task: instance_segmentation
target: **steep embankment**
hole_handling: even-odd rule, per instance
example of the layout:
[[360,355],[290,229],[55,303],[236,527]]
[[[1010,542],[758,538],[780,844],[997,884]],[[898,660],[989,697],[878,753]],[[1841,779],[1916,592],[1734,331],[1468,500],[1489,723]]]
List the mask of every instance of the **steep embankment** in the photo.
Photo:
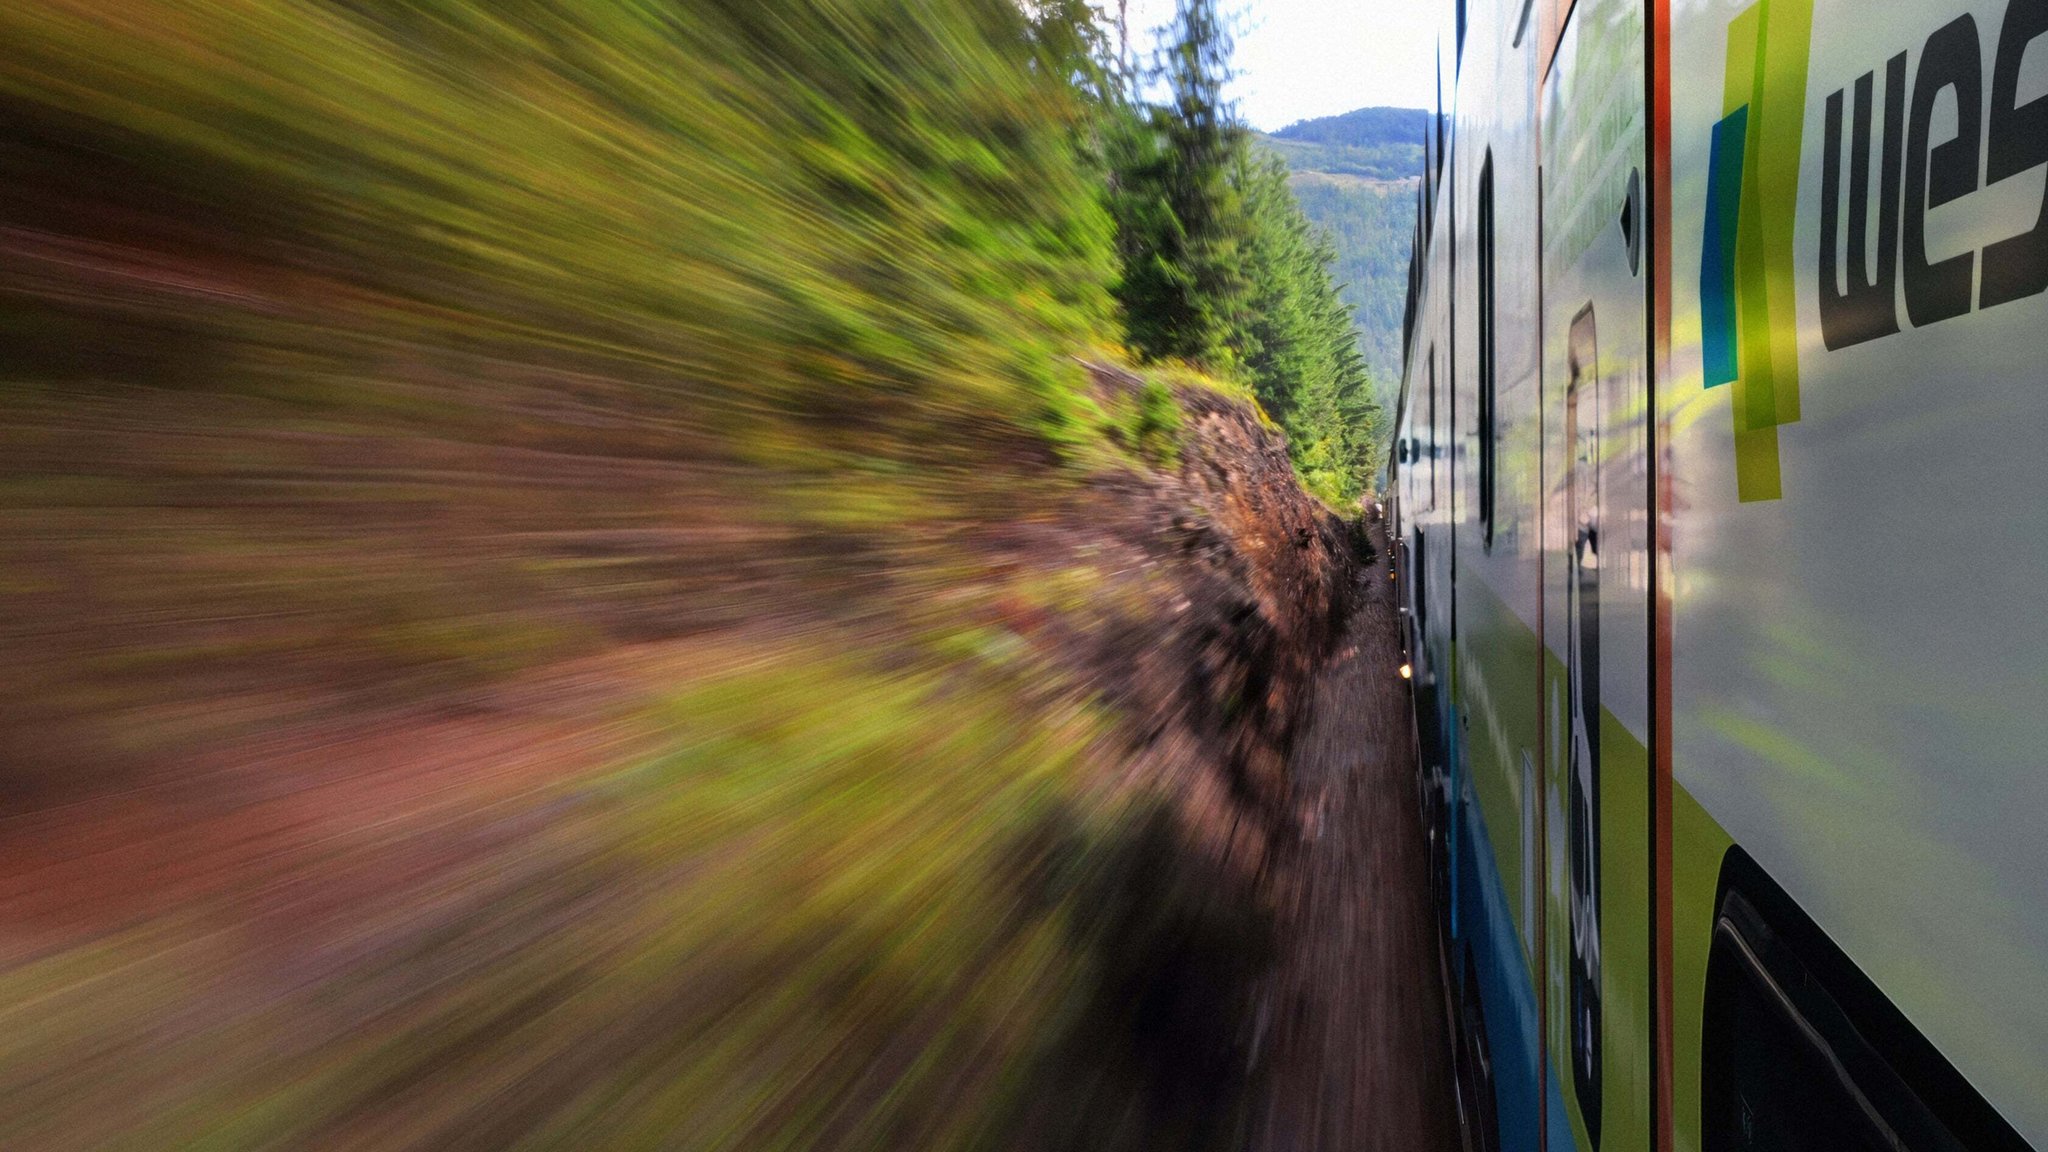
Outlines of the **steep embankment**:
[[[1164,800],[1113,850],[1100,856],[1076,912],[1099,972],[1080,1025],[1057,1049],[1064,1121],[1036,1120],[1053,1147],[1450,1152],[1458,1142],[1422,824],[1418,815],[1397,613],[1377,528],[1340,523],[1302,494],[1268,428],[1244,405],[1196,388],[1179,393],[1186,413],[1179,468],[1100,481],[1101,512],[1064,520],[1139,569],[1159,600],[1124,620],[1087,619],[1098,683],[1119,687],[1136,769],[1158,780]],[[1138,386],[1128,375],[1097,369],[1098,385],[1113,392]]]
[[[1177,467],[1103,478],[1094,485],[1103,507],[1090,521],[1106,525],[1143,568],[1159,574],[1155,608],[1134,618],[1135,635],[1109,620],[1084,629],[1095,637],[1097,676],[1129,693],[1127,710],[1156,740],[1169,723],[1197,741],[1205,762],[1221,765],[1227,800],[1277,833],[1286,826],[1284,759],[1310,678],[1353,607],[1360,537],[1302,490],[1278,434],[1250,404],[1195,385],[1176,392],[1181,418]],[[1098,386],[1109,392],[1135,390],[1140,381],[1126,373],[1096,368]]]
[[1346,614],[1353,566],[1342,527],[1304,496],[1256,412],[1191,384],[1180,398],[1067,355],[1113,332],[1113,250],[1093,168],[1072,147],[1087,114],[1009,0],[657,5],[158,3],[39,2],[0,6],[0,157],[0,776],[0,1148],[503,1148],[1200,1148],[1243,1131],[1258,996],[1285,947],[1273,880],[1303,827],[1289,764],[1319,660]]
[[[1089,842],[1086,818],[1057,822],[1028,870],[1067,901],[1068,936],[1083,958],[1068,1015],[1024,1096],[1021,1146],[1039,1148],[1223,1148],[1241,1141],[1257,1099],[1253,1057],[1259,996],[1280,948],[1273,871],[1297,846],[1302,827],[1287,766],[1317,674],[1356,602],[1361,560],[1350,528],[1301,491],[1280,440],[1256,409],[1198,385],[1176,392],[1181,415],[1173,464],[1101,474],[1054,518],[1034,524],[1022,562],[1077,555],[1113,576],[1098,593],[1019,627],[1068,674],[1104,693],[1117,717],[1114,819],[1108,839]],[[1135,395],[1142,383],[1124,371],[1098,366],[1091,371],[1107,404]]]
[[[233,563],[289,589],[303,557],[325,554],[380,566],[463,555],[484,574],[517,557],[566,565],[580,578],[530,609],[529,621],[610,621],[616,630],[499,673],[402,680],[331,664],[326,689],[264,677],[263,617],[163,622],[211,630],[210,679],[174,679],[137,667],[88,674],[111,707],[151,725],[102,774],[57,773],[95,745],[46,725],[0,836],[0,911],[11,931],[0,986],[19,1038],[0,1075],[17,1107],[0,1121],[7,1143],[65,1149],[117,1138],[170,1146],[233,1130],[253,1142],[501,1145],[523,1137],[599,1144],[659,1130],[683,1147],[1211,1148],[1240,1140],[1260,1105],[1255,1048],[1276,965],[1296,948],[1277,884],[1301,849],[1305,812],[1290,763],[1323,662],[1358,600],[1352,532],[1299,489],[1281,442],[1252,407],[1191,385],[1152,451],[1082,470],[1023,453],[1002,467],[1011,489],[969,516],[926,510],[893,528],[793,529],[745,497],[733,473],[700,462],[554,455],[460,443],[243,436],[240,450],[300,462],[287,477],[224,461],[185,493],[195,515],[251,514],[237,500],[293,482],[305,500],[403,482],[412,502],[338,521],[276,511],[295,536]],[[167,468],[211,404],[177,393],[153,395],[138,425],[48,427],[44,451]],[[1130,412],[1144,385],[1121,369],[1089,370],[1105,413]],[[574,509],[586,499],[637,510],[635,531],[580,527]],[[115,544],[113,525],[72,518],[83,542]],[[297,657],[314,682],[322,652]]]

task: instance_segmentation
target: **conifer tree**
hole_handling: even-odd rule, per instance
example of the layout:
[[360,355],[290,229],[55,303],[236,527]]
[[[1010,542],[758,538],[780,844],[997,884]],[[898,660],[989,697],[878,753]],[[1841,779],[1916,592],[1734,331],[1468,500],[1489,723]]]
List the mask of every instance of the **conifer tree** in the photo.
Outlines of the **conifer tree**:
[[1216,0],[1179,0],[1168,44],[1155,61],[1152,77],[1164,94],[1163,103],[1146,104],[1107,62],[1101,141],[1107,171],[1106,200],[1115,225],[1121,280],[1116,290],[1129,346],[1144,360],[1180,359],[1248,385],[1287,432],[1296,469],[1312,492],[1337,506],[1354,503],[1377,462],[1378,407],[1349,313],[1331,273],[1336,251],[1302,214],[1283,163],[1251,156],[1248,135],[1224,95],[1233,44]]
[[1236,361],[1229,335],[1244,309],[1247,285],[1241,265],[1242,205],[1229,174],[1246,149],[1247,137],[1223,97],[1232,43],[1214,0],[1179,0],[1172,39],[1157,67],[1167,89],[1169,102],[1125,123],[1114,158],[1120,178],[1112,202],[1125,269],[1120,296],[1126,307],[1131,345],[1146,359],[1179,358],[1227,371]]

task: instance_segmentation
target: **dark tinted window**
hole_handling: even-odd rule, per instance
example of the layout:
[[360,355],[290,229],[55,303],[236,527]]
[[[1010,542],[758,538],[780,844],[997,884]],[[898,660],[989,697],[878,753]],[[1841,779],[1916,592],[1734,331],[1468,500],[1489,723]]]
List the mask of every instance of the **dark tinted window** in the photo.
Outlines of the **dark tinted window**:
[[1566,511],[1571,534],[1570,575],[1566,586],[1567,662],[1569,706],[1568,767],[1569,784],[1567,841],[1569,848],[1570,1033],[1574,1087],[1594,1146],[1598,1148],[1602,1095],[1604,1025],[1601,935],[1601,870],[1600,535],[1597,323],[1592,303],[1577,312],[1570,326],[1565,428],[1569,472]]
[[1427,537],[1425,532],[1417,527],[1411,549],[1412,564],[1411,592],[1414,602],[1415,624],[1414,652],[1419,654],[1427,637]]
[[1438,432],[1437,417],[1437,382],[1435,350],[1432,345],[1428,361],[1428,444],[1426,450],[1429,461],[1430,507],[1434,510],[1437,504],[1436,487],[1437,473],[1436,462],[1438,454],[1437,445]]
[[1778,886],[1740,849],[1731,849],[1724,864],[1704,1005],[1701,1114],[1704,1152],[1962,1152],[2018,1152],[2026,1147],[2014,1130]]
[[1489,152],[1481,169],[1478,198],[1478,504],[1484,544],[1490,549],[1494,539],[1496,515],[1496,341],[1494,187],[1492,160]]
[[1714,1006],[1726,1035],[1707,1103],[1709,1123],[1708,1150],[1838,1150],[1842,1152],[1889,1152],[1890,1146],[1861,1104],[1837,1078],[1822,1052],[1807,1042],[1794,1017],[1785,1011],[1761,976],[1731,958],[1732,967],[1723,975]]

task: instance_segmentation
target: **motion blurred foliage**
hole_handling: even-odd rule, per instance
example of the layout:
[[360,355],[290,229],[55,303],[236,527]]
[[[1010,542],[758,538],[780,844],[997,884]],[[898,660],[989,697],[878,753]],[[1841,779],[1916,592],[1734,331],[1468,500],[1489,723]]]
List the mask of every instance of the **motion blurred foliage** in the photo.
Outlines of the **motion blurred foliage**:
[[[1099,173],[1076,143],[1093,113],[1023,13],[1009,1],[781,0],[751,4],[424,0],[34,1],[1,6],[0,398],[2,555],[14,582],[0,622],[33,639],[14,666],[37,734],[60,720],[149,749],[164,733],[110,720],[107,677],[124,678],[113,704],[162,695],[168,677],[203,699],[264,656],[263,687],[349,688],[401,700],[419,684],[487,680],[537,663],[740,618],[723,589],[773,573],[737,555],[768,539],[857,566],[916,522],[1017,507],[1017,463],[1094,460],[1109,441],[1073,353],[1114,335],[1114,259]],[[750,529],[665,533],[684,504]],[[224,709],[192,709],[179,732],[228,724]]]
[[[1107,316],[1106,217],[1064,131],[1080,113],[1073,90],[1035,68],[1022,16],[1003,0],[937,4],[874,0],[732,4],[230,0],[138,6],[39,0],[0,12],[9,51],[0,96],[27,129],[15,143],[17,162],[70,170],[68,193],[109,214],[149,212],[192,238],[220,290],[159,282],[135,308],[201,342],[206,387],[283,388],[310,405],[350,408],[386,390],[391,346],[406,341],[632,381],[634,403],[683,413],[751,459],[828,469],[857,457],[915,455],[925,467],[963,467],[992,442],[1023,433],[1066,435],[1078,373],[1054,352],[1086,338]],[[7,375],[30,380],[79,367],[77,351],[48,344]],[[82,206],[60,202],[22,207],[76,217]],[[66,315],[86,339],[97,316]]]
[[[1101,684],[1075,683],[1036,642],[1165,608],[1065,544],[1091,478],[1173,468],[1182,414],[1163,382],[1100,397],[1075,355],[1123,338],[1133,248],[1115,195],[1099,30],[1000,0],[332,0],[24,0],[0,16],[0,647],[0,1026],[0,1147],[968,1147],[1007,1142],[1002,1118],[1126,1099],[1090,1081],[1049,1100],[1028,1070],[1071,1061],[1080,1008],[1134,961],[1073,897],[1169,854],[1153,831],[1125,850],[1136,785]],[[1314,296],[1236,288],[1197,305],[1202,343],[1174,346],[1241,389],[1258,357],[1322,364],[1295,344]],[[1202,236],[1196,292],[1315,260],[1167,197],[1161,233]],[[1242,219],[1225,122],[1211,110],[1197,194]],[[1146,907],[1125,917],[1164,937],[1179,935],[1180,909]],[[1165,567],[1140,548],[1116,569],[1150,581]],[[1146,1147],[1078,1124],[1074,1146]]]
[[1112,808],[1086,799],[1106,725],[1079,689],[1010,672],[1020,640],[986,621],[1076,566],[1061,554],[1027,577],[958,539],[1075,488],[1087,468],[1170,456],[1171,403],[1105,412],[1073,355],[1114,334],[1114,257],[1083,97],[1009,0],[544,3],[540,0],[27,0],[0,12],[0,647],[0,816],[1,1145],[11,1147],[500,1147],[526,1141],[702,1148],[962,1146],[1012,1097],[1078,964],[1050,905],[1028,915],[1014,855],[1054,809],[1113,833]]

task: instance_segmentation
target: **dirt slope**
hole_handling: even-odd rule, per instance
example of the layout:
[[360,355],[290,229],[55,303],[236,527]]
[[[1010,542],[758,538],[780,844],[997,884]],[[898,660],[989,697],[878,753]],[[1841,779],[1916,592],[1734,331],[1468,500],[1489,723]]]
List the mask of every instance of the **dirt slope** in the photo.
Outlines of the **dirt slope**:
[[[822,527],[743,498],[762,475],[699,460],[516,451],[407,431],[351,440],[278,430],[268,407],[223,420],[207,394],[140,394],[113,420],[53,393],[18,468],[121,467],[167,506],[17,510],[14,548],[40,565],[0,613],[16,707],[0,720],[0,1000],[17,1042],[0,1060],[0,1143],[10,1147],[191,1146],[412,1148],[625,1145],[652,1132],[668,1147],[1155,1149],[1343,1147],[1366,1123],[1425,1148],[1440,1044],[1422,1015],[1434,969],[1418,969],[1410,796],[1382,655],[1331,656],[1387,643],[1384,599],[1349,527],[1300,492],[1278,437],[1244,404],[1189,387],[1172,465],[1105,467],[1083,479],[1024,454],[967,509]],[[1106,403],[1142,384],[1119,369],[1094,369]]]
[[1302,495],[1279,443],[1244,407],[1198,391],[1180,396],[1190,414],[1179,473],[1115,494],[1109,537],[1151,551],[1176,611],[1122,627],[1097,626],[1101,681],[1124,686],[1123,705],[1144,734],[1139,758],[1175,798],[1104,867],[1083,906],[1098,909],[1088,938],[1109,963],[1073,1042],[1061,1048],[1069,1120],[1051,1147],[1309,1150],[1393,1149],[1448,1152],[1458,1146],[1424,847],[1416,804],[1408,706],[1385,550]]

